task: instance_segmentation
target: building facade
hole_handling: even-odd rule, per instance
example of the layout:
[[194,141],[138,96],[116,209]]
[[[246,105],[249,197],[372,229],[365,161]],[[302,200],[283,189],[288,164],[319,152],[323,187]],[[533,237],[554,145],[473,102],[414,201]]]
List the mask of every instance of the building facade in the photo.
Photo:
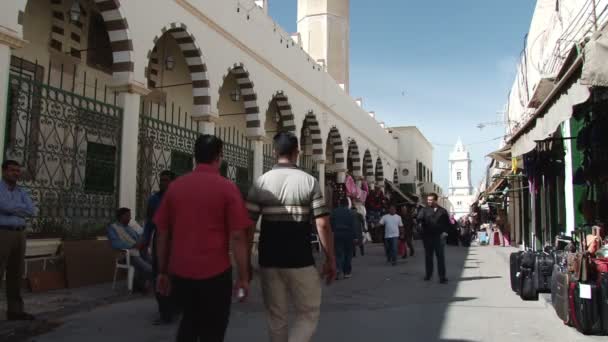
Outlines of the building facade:
[[[157,174],[166,168],[182,174],[193,169],[192,145],[200,133],[217,134],[226,141],[222,172],[245,192],[252,181],[273,165],[274,158],[270,144],[272,136],[279,130],[293,131],[301,140],[300,166],[318,177],[323,187],[329,178],[341,184],[349,171],[358,181],[364,179],[382,186],[385,179],[393,180],[402,173],[401,160],[409,160],[398,143],[404,136],[392,133],[348,93],[348,1],[312,1],[300,1],[301,27],[309,27],[311,45],[293,39],[305,34],[287,34],[267,13],[268,1],[236,0],[149,0],[145,2],[110,0],[14,0],[0,4],[0,143],[1,157],[19,160],[25,167],[23,185],[31,191],[41,210],[39,229],[58,224],[78,225],[111,220],[115,207],[131,207],[139,218],[143,215],[146,197],[157,188]],[[327,19],[328,26],[317,31],[312,29],[312,16],[316,13]],[[312,51],[314,46],[332,47],[323,52]],[[331,32],[329,42],[315,42]],[[345,43],[336,50],[332,39]],[[424,173],[432,174],[429,162]]]
[[466,149],[460,138],[459,138],[453,150],[449,156],[449,177],[448,200],[452,207],[452,212],[457,219],[469,213],[474,196],[471,178],[471,167],[472,161],[469,153]]

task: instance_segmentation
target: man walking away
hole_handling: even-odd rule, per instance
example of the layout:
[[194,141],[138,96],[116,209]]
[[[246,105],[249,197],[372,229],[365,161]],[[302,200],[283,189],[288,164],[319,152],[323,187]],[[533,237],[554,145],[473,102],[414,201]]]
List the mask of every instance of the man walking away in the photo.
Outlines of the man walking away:
[[0,184],[0,283],[6,270],[7,320],[33,320],[34,316],[24,312],[24,307],[21,295],[21,287],[24,269],[24,261],[26,246],[25,219],[35,215],[36,209],[28,193],[22,188],[17,185],[21,172],[21,165],[13,160],[7,160],[2,163],[2,180]]
[[384,215],[381,219],[379,224],[385,228],[385,242],[387,258],[387,263],[391,263],[394,267],[397,263],[397,258],[398,240],[400,233],[400,228],[403,227],[403,224],[400,216],[396,214],[396,208],[394,204],[389,207],[389,214]]
[[[401,209],[401,215],[403,226],[404,239],[406,244],[409,251],[409,256],[414,256],[415,253],[413,241],[414,227],[414,219],[408,207],[405,204]],[[407,259],[407,253],[402,257]]]
[[343,276],[347,279],[351,278],[352,266],[352,258],[354,247],[354,241],[356,236],[355,231],[355,217],[352,212],[348,208],[349,203],[347,198],[342,198],[340,201],[340,206],[332,211],[330,220],[332,229],[334,236],[335,249],[337,264],[338,280]]
[[[311,239],[310,215],[314,217],[322,247],[326,257],[323,273],[328,284],[334,280],[336,275],[336,263],[333,236],[329,222],[329,213],[318,182],[315,178],[295,166],[298,159],[298,139],[293,133],[281,132],[274,137],[274,146],[279,162],[274,168],[257,179],[250,191],[247,204],[252,218],[257,221],[261,214],[261,231],[259,241],[259,258],[262,292],[268,317],[271,342],[285,342],[289,341],[306,342],[311,340],[318,324],[321,300],[321,285],[312,252]],[[289,298],[293,301],[295,308],[295,323],[288,333]]]
[[425,250],[426,272],[425,281],[429,281],[432,277],[433,273],[434,260],[434,254],[437,258],[437,262],[440,280],[440,283],[447,284],[445,261],[444,246],[442,239],[443,234],[446,233],[449,227],[449,214],[445,209],[439,206],[437,202],[438,198],[438,194],[432,193],[427,196],[427,207],[421,209],[418,214],[418,222],[421,226],[423,241]]
[[354,242],[355,248],[353,248],[353,257],[356,257],[356,247],[358,246],[360,250],[361,256],[364,256],[365,252],[364,243],[365,219],[363,215],[359,213],[356,207],[352,207],[351,210],[355,218],[355,232],[356,236]]
[[232,240],[232,252],[238,268],[238,279],[234,287],[242,294],[241,301],[247,297],[249,288],[249,230],[254,224],[249,218],[244,202],[236,185],[221,176],[219,170],[223,154],[223,142],[217,137],[210,135],[201,135],[197,140],[194,147],[197,166],[194,171],[175,180],[166,192],[154,219],[159,234],[157,243],[159,272],[156,289],[163,295],[169,295],[169,273],[175,295],[183,312],[177,338],[178,342],[203,341],[216,342],[223,341],[229,320],[232,295],[232,277],[231,260],[229,252],[229,240]]
[[[172,171],[166,170],[160,173],[159,178],[159,191],[151,195],[148,199],[146,221],[144,229],[143,240],[144,249],[147,250],[151,242],[152,256],[152,266],[154,280],[158,275],[157,239],[157,228],[153,221],[154,216],[161,203],[162,199],[170,184],[175,179],[175,175]],[[174,311],[176,310],[171,295],[165,296],[155,290],[160,317],[154,321],[154,325],[168,324],[172,323]]]

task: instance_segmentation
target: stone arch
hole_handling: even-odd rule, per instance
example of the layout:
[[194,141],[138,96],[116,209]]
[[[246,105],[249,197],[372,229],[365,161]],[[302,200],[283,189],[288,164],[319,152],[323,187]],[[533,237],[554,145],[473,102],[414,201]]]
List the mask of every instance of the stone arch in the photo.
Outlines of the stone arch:
[[159,60],[157,48],[157,44],[160,38],[167,34],[171,35],[178,45],[187,64],[192,83],[193,100],[193,104],[191,116],[194,118],[203,116],[210,115],[211,111],[210,83],[208,77],[206,64],[203,62],[201,50],[196,43],[194,36],[187,31],[187,26],[181,23],[172,23],[161,29],[161,35],[154,38],[154,48],[148,52],[149,64],[146,74],[148,78],[148,86],[154,89],[157,85],[160,66],[163,61]]
[[[92,2],[103,19],[111,46],[112,54],[112,65],[111,69],[112,75],[115,81],[129,81],[134,70],[133,47],[131,36],[127,20],[124,15],[121,8],[121,2],[118,0],[94,0]],[[72,57],[79,59],[82,48],[81,44],[82,36],[86,34],[83,30],[83,21],[73,22],[69,20],[68,8],[71,4],[71,1],[65,0],[50,0],[51,18],[50,48],[60,52],[68,51]],[[26,7],[30,1],[23,1],[21,10],[25,11]],[[82,17],[87,18],[87,11],[82,10]]]
[[[228,69],[228,73],[224,75],[222,85],[230,74],[235,77],[238,88],[242,97],[244,109],[245,111],[247,136],[252,137],[260,137],[264,135],[261,125],[260,114],[260,110],[257,102],[258,98],[249,72],[242,63],[235,63],[232,67]],[[220,87],[220,98],[221,96],[221,91],[222,87]]]
[[334,125],[330,130],[328,136],[327,144],[331,146],[333,150],[333,156],[334,162],[336,169],[341,171],[346,169],[346,162],[344,152],[344,147],[342,141],[341,135],[338,129]]
[[372,156],[369,150],[367,148],[364,153],[363,164],[363,169],[364,175],[368,182],[370,182],[375,181],[374,174],[374,166]]
[[[362,175],[361,165],[361,161],[359,149],[355,139],[350,139],[348,144],[347,159],[347,166],[352,167],[352,172],[354,177],[361,177]],[[351,165],[348,165],[350,160]]]
[[399,179],[398,170],[399,169],[395,168],[393,174],[393,179],[392,181],[394,185],[398,186],[399,184]]
[[273,102],[276,102],[277,111],[280,116],[282,123],[282,130],[289,131],[295,133],[296,131],[295,117],[292,111],[292,108],[287,96],[285,95],[283,91],[278,91],[272,98],[269,103],[271,106]]
[[[320,126],[317,119],[315,115],[311,110],[306,114],[303,125],[303,129],[308,128],[310,132],[310,135],[312,147],[312,156],[315,161],[320,161],[325,160],[324,152],[323,143]],[[301,136],[301,140],[303,140],[304,136]]]
[[376,182],[382,184],[384,181],[384,176],[383,163],[381,158],[379,156],[376,161],[375,170],[375,178]]

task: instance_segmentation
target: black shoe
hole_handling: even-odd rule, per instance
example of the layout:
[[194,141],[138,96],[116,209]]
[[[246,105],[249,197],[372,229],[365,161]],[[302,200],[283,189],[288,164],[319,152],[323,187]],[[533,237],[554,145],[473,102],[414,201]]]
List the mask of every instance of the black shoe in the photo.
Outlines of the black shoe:
[[430,276],[426,276],[425,278],[424,276],[424,281],[430,281],[431,279],[431,277]]
[[444,278],[440,280],[440,284],[446,284],[448,283],[448,279],[446,278]]
[[18,313],[7,312],[7,319],[10,321],[30,321],[35,320],[35,317],[32,315],[24,312]]
[[402,258],[402,259],[406,259],[409,257],[407,255],[403,255]]

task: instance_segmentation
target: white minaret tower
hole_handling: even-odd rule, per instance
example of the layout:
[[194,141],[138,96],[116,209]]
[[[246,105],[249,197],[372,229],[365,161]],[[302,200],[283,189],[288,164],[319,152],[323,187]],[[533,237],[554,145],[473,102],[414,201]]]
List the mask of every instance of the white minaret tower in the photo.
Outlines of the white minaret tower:
[[469,211],[473,195],[473,189],[471,179],[471,166],[472,162],[469,153],[466,149],[460,138],[459,138],[454,148],[449,157],[449,167],[450,177],[448,193],[448,198],[454,208],[454,213],[457,219],[458,218],[469,213]]
[[349,92],[349,0],[298,0],[298,7],[297,16],[298,24],[297,28],[301,38],[303,48],[314,60],[325,66],[328,72],[345,91]]

